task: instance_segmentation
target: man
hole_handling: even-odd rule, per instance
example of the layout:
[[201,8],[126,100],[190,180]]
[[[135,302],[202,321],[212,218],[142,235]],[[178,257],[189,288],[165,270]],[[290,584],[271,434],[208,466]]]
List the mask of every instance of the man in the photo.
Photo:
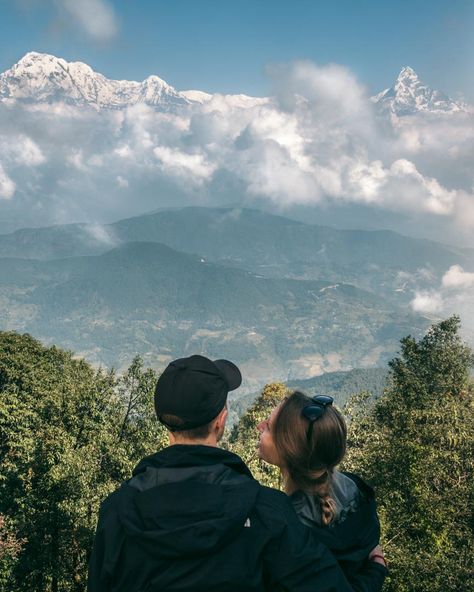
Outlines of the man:
[[155,407],[158,420],[169,429],[170,446],[142,460],[134,470],[132,478],[108,497],[102,505],[90,564],[88,592],[156,592],[161,591],[252,592],[270,590],[329,592],[353,590],[375,592],[381,589],[386,570],[382,565],[369,561],[350,586],[330,552],[313,538],[312,532],[300,523],[286,495],[259,484],[239,457],[216,446],[224,431],[227,414],[227,393],[239,387],[241,382],[240,370],[227,360],[212,361],[202,356],[195,355],[174,361],[165,369],[156,386]]

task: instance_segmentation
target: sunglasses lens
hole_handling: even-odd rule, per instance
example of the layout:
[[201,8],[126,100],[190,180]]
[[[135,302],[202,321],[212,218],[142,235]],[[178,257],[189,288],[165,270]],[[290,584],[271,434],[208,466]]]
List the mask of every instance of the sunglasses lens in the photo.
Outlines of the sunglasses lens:
[[324,407],[331,405],[332,405],[334,399],[330,396],[324,395],[317,395],[312,398],[312,399],[314,403],[321,405]]
[[309,420],[310,423],[308,427],[307,434],[307,440],[309,441],[311,437],[314,422],[322,416],[325,411],[325,407],[332,405],[333,401],[332,397],[324,395],[317,395],[311,398],[314,404],[306,407],[302,410],[302,415]]
[[324,411],[324,407],[319,406],[315,405],[312,405],[305,408],[304,407],[303,413],[304,417],[305,417],[311,421],[314,421],[321,417]]

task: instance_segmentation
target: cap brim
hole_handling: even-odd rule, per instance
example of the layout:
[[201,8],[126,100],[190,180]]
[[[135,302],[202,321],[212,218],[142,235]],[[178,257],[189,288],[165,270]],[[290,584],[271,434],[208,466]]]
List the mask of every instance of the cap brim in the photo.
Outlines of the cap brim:
[[239,369],[236,365],[231,362],[227,360],[220,359],[213,362],[224,376],[227,382],[229,387],[229,391],[235,390],[241,385],[242,379],[241,373]]

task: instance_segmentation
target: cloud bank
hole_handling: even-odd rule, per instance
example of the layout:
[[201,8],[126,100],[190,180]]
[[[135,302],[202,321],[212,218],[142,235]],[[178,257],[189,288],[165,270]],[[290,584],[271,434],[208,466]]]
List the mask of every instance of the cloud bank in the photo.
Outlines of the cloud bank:
[[459,314],[463,320],[463,327],[473,334],[474,330],[474,273],[466,271],[459,265],[452,265],[444,274],[441,279],[439,287],[431,290],[421,290],[415,293],[414,297],[411,302],[411,308],[416,312],[429,315],[446,316],[453,314]]
[[54,0],[55,5],[60,9],[89,36],[93,40],[102,42],[111,40],[118,34],[118,25],[117,18],[112,5],[106,0]]
[[[140,104],[121,111],[82,109],[59,103],[47,105],[9,103],[0,105],[0,220],[13,227],[75,221],[109,221],[164,206],[192,204],[210,205],[268,203],[279,210],[296,205],[362,204],[372,208],[415,216],[439,218],[466,228],[474,227],[474,177],[472,165],[474,153],[474,117],[466,112],[443,115],[422,114],[399,118],[379,116],[364,87],[348,69],[338,65],[318,66],[308,61],[272,68],[269,72],[274,88],[272,99],[254,100],[220,95],[165,113]],[[117,27],[104,2],[87,0],[95,11],[81,13],[85,4],[60,0],[64,10],[72,12],[85,29],[91,14],[96,14],[94,28],[87,29],[91,36],[113,34]]]

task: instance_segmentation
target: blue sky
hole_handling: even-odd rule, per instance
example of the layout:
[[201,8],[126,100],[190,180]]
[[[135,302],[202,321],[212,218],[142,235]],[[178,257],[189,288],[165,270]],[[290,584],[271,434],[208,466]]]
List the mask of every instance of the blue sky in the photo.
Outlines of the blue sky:
[[[411,65],[426,83],[457,98],[461,96],[474,103],[474,2],[467,0],[400,0],[390,2],[381,0],[295,0],[291,2],[280,0],[145,0],[3,0],[1,9],[0,70],[5,70],[29,50],[52,53],[68,60],[84,61],[110,78],[141,80],[150,74],[158,75],[180,90],[193,88],[214,92],[266,95],[269,91],[269,81],[264,72],[268,65],[307,58],[321,65],[333,62],[347,66],[372,93],[391,85],[402,66]],[[98,5],[107,11],[102,22],[91,14]]]

